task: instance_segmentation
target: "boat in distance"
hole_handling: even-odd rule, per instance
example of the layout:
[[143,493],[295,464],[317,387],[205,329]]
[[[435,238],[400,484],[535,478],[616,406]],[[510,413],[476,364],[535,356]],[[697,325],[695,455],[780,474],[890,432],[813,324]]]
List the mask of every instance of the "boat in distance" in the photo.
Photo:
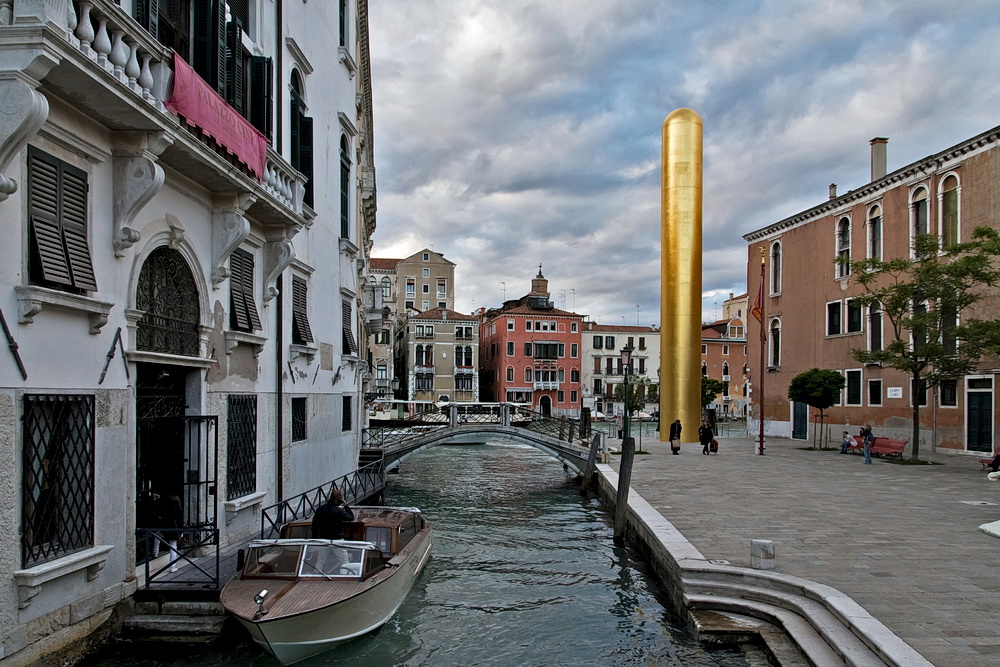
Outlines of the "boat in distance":
[[396,612],[429,558],[432,544],[432,530],[419,511],[413,508],[354,507],[355,520],[345,525],[345,540],[310,539],[310,520],[292,522],[283,527],[280,538],[252,540],[243,555],[241,570],[223,588],[220,598],[222,604],[248,631],[254,640],[283,664],[298,662],[379,628]]

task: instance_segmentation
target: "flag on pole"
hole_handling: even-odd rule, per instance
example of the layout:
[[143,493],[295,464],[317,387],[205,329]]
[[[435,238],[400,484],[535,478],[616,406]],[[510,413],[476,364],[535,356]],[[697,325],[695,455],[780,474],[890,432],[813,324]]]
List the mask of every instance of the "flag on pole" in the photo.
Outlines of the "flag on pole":
[[762,264],[761,277],[757,297],[755,302],[750,312],[757,319],[759,323],[763,324],[763,309],[764,287],[764,272]]

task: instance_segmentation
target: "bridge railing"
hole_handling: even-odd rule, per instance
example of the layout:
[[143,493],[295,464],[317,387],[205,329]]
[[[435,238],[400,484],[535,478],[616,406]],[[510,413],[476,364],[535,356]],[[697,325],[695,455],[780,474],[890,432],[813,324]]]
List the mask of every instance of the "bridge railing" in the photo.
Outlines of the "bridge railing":
[[447,427],[447,422],[433,425],[423,424],[418,426],[402,427],[370,427],[362,431],[362,448],[382,448],[395,445],[431,431]]
[[317,508],[327,500],[334,489],[340,489],[344,499],[350,503],[367,498],[384,489],[385,483],[385,471],[383,465],[379,462],[367,465],[339,478],[263,509],[261,513],[261,525],[260,538],[265,539],[278,536],[284,524],[312,516]]
[[562,417],[555,417],[523,408],[519,408],[511,418],[512,424],[535,432],[545,434],[566,442],[571,442],[588,436],[583,431],[579,420]]

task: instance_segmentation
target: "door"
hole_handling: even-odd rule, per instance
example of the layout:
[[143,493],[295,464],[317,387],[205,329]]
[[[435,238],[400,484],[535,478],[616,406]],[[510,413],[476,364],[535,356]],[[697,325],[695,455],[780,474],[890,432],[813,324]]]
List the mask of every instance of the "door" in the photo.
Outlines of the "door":
[[993,411],[993,391],[974,391],[976,383],[990,383],[990,380],[979,380],[969,379],[969,390],[966,395],[967,399],[967,450],[990,453],[993,449],[992,431]]
[[808,404],[799,402],[793,402],[793,410],[792,439],[806,440],[808,436]]
[[546,416],[551,416],[551,398],[548,396],[542,396],[539,401],[539,412]]

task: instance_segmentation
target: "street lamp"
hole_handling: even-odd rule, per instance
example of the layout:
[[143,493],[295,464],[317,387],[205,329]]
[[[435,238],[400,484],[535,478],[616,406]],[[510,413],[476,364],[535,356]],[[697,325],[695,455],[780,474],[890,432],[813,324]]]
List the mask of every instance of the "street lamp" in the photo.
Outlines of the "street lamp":
[[620,352],[621,360],[624,370],[624,400],[625,404],[624,409],[623,434],[623,440],[630,437],[630,422],[629,418],[630,406],[630,398],[629,377],[633,348],[629,346],[624,346]]

